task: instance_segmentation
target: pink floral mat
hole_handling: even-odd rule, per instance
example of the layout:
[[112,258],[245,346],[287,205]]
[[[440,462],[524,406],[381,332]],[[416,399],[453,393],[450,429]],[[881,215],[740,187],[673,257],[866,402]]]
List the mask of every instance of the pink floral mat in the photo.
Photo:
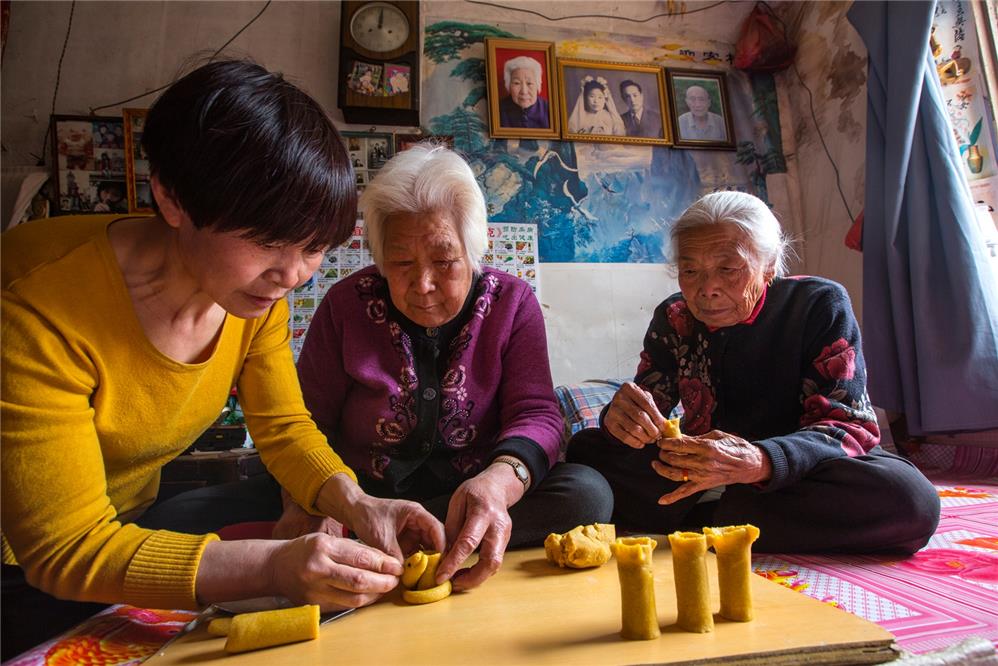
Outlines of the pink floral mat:
[[[892,633],[903,651],[919,654],[945,648],[975,635],[998,645],[998,448],[958,447],[926,444],[910,456],[924,470],[938,490],[943,508],[940,523],[929,544],[912,557],[901,559],[882,556],[757,555],[752,558],[755,572],[803,593],[878,624]],[[968,481],[968,477],[986,480]]]
[[[755,572],[797,591],[879,624],[893,634],[901,648],[910,653],[926,653],[947,647],[974,635],[998,644],[998,448],[955,447],[928,444],[911,455],[937,487],[943,507],[940,524],[929,544],[913,556],[905,559],[878,556],[757,555],[753,559]],[[193,612],[138,609],[130,606],[113,606],[59,637],[28,651],[6,664],[21,666],[36,666],[42,664],[90,664],[98,666],[137,664],[148,658],[196,616]]]

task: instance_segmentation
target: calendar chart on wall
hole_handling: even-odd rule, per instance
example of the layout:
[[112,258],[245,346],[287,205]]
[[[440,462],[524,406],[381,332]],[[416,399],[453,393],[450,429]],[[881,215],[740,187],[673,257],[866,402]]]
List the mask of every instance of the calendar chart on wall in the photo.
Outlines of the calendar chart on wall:
[[[297,362],[309,326],[316,310],[323,297],[334,284],[374,262],[363,234],[363,221],[358,220],[351,236],[344,244],[327,252],[319,268],[309,280],[289,293],[288,298],[290,312],[291,344],[294,357]],[[483,266],[491,267],[519,277],[528,283],[539,298],[540,282],[540,269],[537,250],[537,224],[489,223],[488,228],[488,243],[481,262]]]

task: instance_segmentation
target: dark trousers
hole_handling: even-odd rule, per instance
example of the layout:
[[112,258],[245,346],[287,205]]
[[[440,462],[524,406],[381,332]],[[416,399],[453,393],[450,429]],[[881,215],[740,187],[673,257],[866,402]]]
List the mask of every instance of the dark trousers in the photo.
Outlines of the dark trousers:
[[[509,548],[539,546],[551,532],[565,532],[579,525],[609,521],[613,507],[613,496],[607,481],[597,472],[590,467],[567,463],[557,463],[537,487],[509,509],[512,526]],[[451,495],[447,494],[421,502],[425,507],[443,523],[445,519]]]
[[696,504],[702,492],[667,506],[657,505],[658,498],[676,488],[679,484],[658,475],[650,464],[658,456],[658,448],[651,445],[639,450],[624,446],[594,428],[578,432],[569,443],[567,460],[593,466],[609,481],[614,493],[614,521],[619,528],[663,534],[677,530],[750,523],[760,528],[761,535],[753,547],[757,552],[870,552],[887,551],[911,554],[926,544],[939,522],[940,504],[936,489],[910,462],[877,447],[867,455],[835,458],[818,464],[806,477],[792,485],[769,493],[745,484],[730,485],[716,502]]

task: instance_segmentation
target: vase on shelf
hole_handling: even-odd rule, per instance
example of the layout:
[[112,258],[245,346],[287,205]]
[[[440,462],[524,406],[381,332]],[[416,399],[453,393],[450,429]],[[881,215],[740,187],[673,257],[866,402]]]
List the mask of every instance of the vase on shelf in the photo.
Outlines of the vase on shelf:
[[977,145],[971,145],[968,149],[966,161],[969,169],[972,174],[978,174],[982,171],[983,163],[983,157]]

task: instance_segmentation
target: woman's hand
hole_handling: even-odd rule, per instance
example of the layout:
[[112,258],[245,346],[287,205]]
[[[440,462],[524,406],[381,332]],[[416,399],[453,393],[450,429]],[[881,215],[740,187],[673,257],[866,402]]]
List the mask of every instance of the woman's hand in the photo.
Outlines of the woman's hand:
[[306,511],[282,488],[283,513],[273,528],[272,539],[292,539],[312,533],[321,533],[336,537],[343,537],[343,526],[339,521],[327,516],[312,514]]
[[368,495],[348,475],[340,473],[332,476],[321,487],[315,503],[318,510],[338,518],[364,542],[398,559],[400,565],[405,556],[422,547],[431,547],[441,551],[445,545],[443,525],[420,504],[411,501],[385,499]]
[[720,431],[713,430],[701,436],[682,436],[678,438],[666,438],[659,441],[659,460],[651,462],[653,467],[660,476],[682,483],[679,487],[659,499],[659,504],[670,504],[701,491],[722,485],[758,483],[768,481],[772,473],[772,464],[764,450],[740,437]]
[[603,427],[612,435],[623,443],[637,449],[641,449],[646,445],[659,439],[667,419],[662,415],[655,404],[651,394],[632,382],[626,382],[614,395],[603,421]]
[[[524,495],[524,484],[517,479],[510,465],[499,462],[491,465],[477,475],[463,482],[453,494],[449,503],[445,527],[449,548],[437,570],[437,584],[451,578],[454,590],[468,590],[481,584],[500,569],[506,547],[511,536],[512,522],[507,509]],[[458,567],[480,546],[478,562],[472,568],[457,572]]]
[[324,611],[368,605],[396,587],[403,570],[399,560],[376,549],[350,539],[334,538],[324,534],[311,534],[283,543],[271,556],[269,566],[273,589],[297,604],[318,604]]
[[286,597],[296,604],[315,603],[325,611],[363,606],[371,603],[396,586],[403,571],[402,563],[396,558],[378,550],[350,539],[337,538],[324,534],[310,534],[290,541],[260,540],[213,541],[206,544],[198,568],[195,583],[197,599],[203,604],[279,595]]

